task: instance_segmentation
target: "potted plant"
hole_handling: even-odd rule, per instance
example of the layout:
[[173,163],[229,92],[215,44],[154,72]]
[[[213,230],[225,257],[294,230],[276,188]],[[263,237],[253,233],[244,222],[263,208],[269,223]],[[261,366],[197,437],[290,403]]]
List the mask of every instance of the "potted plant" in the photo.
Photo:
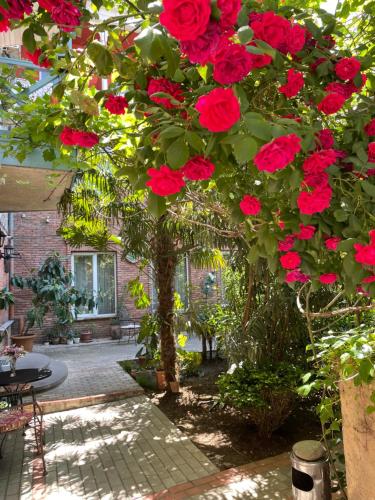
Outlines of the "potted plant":
[[117,317],[113,319],[112,318],[110,325],[110,330],[111,338],[114,340],[120,340],[122,336],[121,323],[120,319]]
[[80,337],[78,332],[74,332],[73,343],[75,344],[79,344],[80,342]]
[[48,334],[48,339],[51,345],[56,345],[60,343],[60,334],[59,330],[56,327],[52,328]]
[[14,296],[5,286],[4,288],[0,290],[0,310],[4,310],[8,308],[9,306],[14,304]]
[[75,334],[74,331],[70,330],[69,330],[66,335],[66,340],[67,345],[73,345],[74,343]]
[[35,326],[42,328],[47,313],[52,313],[56,319],[57,325],[64,331],[73,323],[80,307],[85,306],[90,310],[95,306],[95,302],[94,298],[79,290],[74,287],[72,274],[65,269],[59,254],[55,253],[48,257],[42,264],[38,271],[33,273],[30,277],[16,276],[12,277],[12,284],[21,289],[27,288],[33,292],[32,306],[27,315],[26,327],[20,331],[18,336],[12,336],[12,340],[15,344],[24,346],[25,350],[31,351],[33,342],[35,335],[29,332]]

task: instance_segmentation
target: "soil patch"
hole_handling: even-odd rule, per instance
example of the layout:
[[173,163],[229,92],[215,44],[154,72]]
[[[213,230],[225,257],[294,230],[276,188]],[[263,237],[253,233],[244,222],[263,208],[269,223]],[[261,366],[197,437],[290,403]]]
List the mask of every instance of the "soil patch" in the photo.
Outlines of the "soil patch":
[[300,440],[320,438],[320,425],[311,404],[301,404],[279,430],[275,432],[270,440],[266,441],[258,436],[255,429],[246,419],[241,412],[228,408],[222,408],[215,403],[218,392],[216,382],[218,375],[227,369],[226,362],[213,360],[204,364],[202,376],[188,379],[184,381],[180,394],[155,393],[148,390],[148,395],[152,400],[167,417],[190,438],[199,449],[221,470],[237,466],[289,451],[294,443]]

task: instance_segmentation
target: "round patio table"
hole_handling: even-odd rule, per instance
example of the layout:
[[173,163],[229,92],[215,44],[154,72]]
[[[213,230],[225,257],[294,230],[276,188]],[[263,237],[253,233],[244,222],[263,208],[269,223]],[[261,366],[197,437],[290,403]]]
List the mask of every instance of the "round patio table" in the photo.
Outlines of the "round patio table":
[[17,385],[20,386],[28,384],[47,378],[52,374],[51,370],[45,369],[21,369],[16,371],[16,375],[13,377],[10,376],[11,371],[0,372],[0,386],[4,387]]

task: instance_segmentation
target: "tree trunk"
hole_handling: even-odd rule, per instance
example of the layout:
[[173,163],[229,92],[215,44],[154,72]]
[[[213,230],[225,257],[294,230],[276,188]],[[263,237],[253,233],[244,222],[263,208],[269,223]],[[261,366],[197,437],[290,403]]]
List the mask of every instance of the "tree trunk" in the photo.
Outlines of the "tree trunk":
[[173,240],[165,229],[163,223],[163,218],[159,222],[156,234],[155,247],[155,265],[156,281],[158,292],[158,316],[160,323],[161,360],[165,373],[167,382],[178,381],[177,359],[175,338],[174,335],[174,284],[177,262],[177,258]]
[[248,265],[248,277],[247,294],[247,298],[242,318],[242,331],[246,331],[250,318],[252,309],[253,297],[253,291],[255,275],[254,269],[254,265]]

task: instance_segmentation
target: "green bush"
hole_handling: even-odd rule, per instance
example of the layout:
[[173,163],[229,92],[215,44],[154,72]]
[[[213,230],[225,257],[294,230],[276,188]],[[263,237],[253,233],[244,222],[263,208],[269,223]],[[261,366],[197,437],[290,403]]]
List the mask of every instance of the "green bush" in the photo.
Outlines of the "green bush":
[[284,363],[259,369],[254,367],[251,363],[246,362],[237,366],[233,366],[227,373],[219,376],[218,383],[221,401],[245,412],[255,425],[261,437],[270,438],[273,432],[281,426],[290,414],[293,408],[296,397],[296,392],[301,375],[301,370],[292,364]]
[[180,369],[183,375],[187,376],[186,377],[198,375],[200,366],[202,362],[202,357],[201,353],[197,352],[193,352],[185,351],[181,349],[178,349],[177,352],[180,365]]

